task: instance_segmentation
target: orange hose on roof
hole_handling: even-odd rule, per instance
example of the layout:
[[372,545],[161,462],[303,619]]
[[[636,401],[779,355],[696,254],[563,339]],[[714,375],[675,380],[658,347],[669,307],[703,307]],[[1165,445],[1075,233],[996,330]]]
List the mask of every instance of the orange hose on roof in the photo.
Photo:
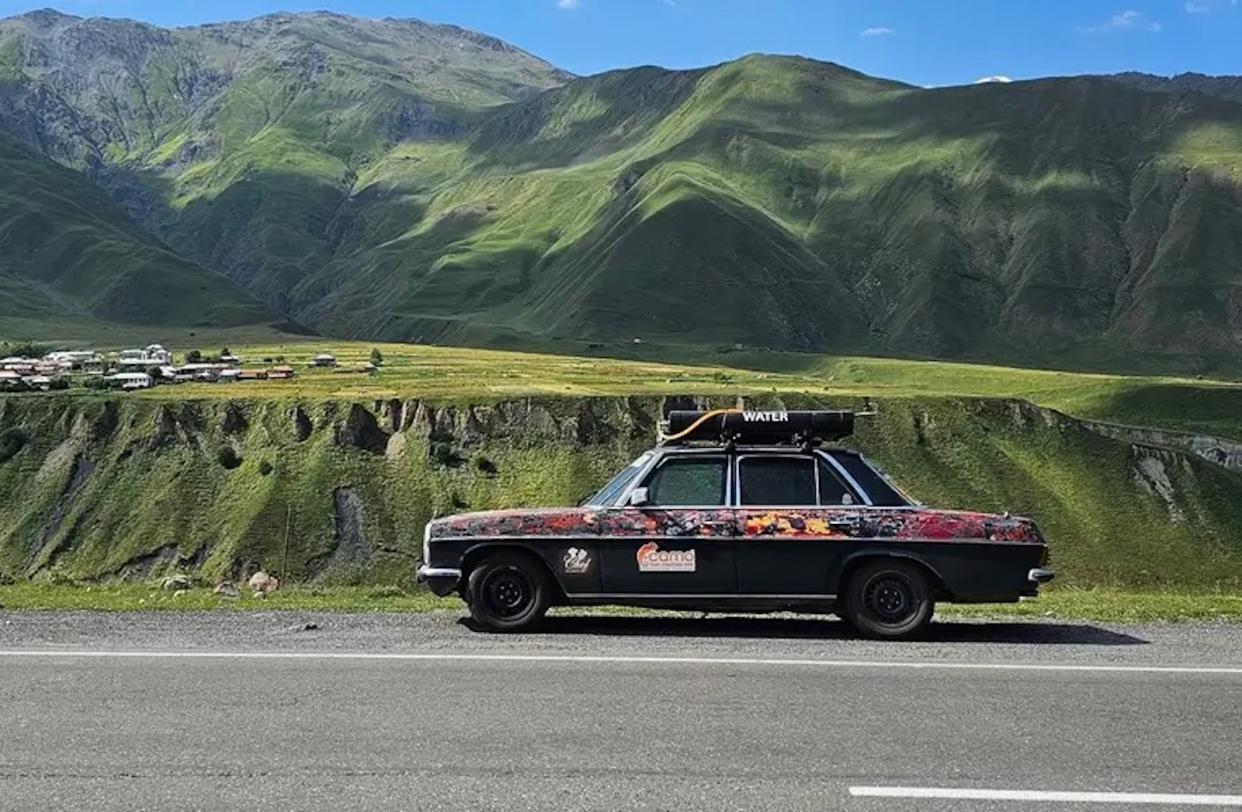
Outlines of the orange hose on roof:
[[674,435],[668,436],[661,438],[662,442],[675,441],[690,434],[706,422],[715,417],[727,414],[737,413],[741,413],[745,410],[738,408],[722,408],[711,410],[706,412],[692,423],[686,428]]

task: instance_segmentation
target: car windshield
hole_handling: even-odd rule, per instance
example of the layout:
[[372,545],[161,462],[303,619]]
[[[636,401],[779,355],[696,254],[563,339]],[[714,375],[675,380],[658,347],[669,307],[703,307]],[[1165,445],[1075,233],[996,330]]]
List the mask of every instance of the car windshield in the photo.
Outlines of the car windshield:
[[583,504],[605,506],[613,505],[651,458],[653,452],[644,453],[628,466],[620,472],[605,486],[586,500]]

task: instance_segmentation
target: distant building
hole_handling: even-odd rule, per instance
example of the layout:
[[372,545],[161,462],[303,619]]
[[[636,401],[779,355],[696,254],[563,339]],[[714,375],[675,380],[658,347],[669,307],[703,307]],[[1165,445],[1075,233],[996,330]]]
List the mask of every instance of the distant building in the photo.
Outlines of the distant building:
[[65,369],[82,369],[89,363],[99,360],[99,354],[93,350],[82,350],[80,351],[55,351],[44,356],[43,361]]
[[243,369],[238,371],[237,380],[264,380],[268,378],[268,371],[264,369]]
[[268,372],[268,378],[274,380],[281,380],[292,379],[296,374],[294,370],[291,366],[283,365],[271,368]]
[[310,362],[309,366],[314,367],[330,368],[337,366],[337,359],[332,354],[322,353],[314,357]]
[[140,349],[129,349],[121,351],[118,355],[118,365],[122,368],[130,368],[168,365],[172,363],[172,354],[160,344],[152,344]]
[[130,390],[148,388],[152,385],[152,380],[151,376],[143,372],[120,372],[109,376],[105,379],[113,384],[125,390]]

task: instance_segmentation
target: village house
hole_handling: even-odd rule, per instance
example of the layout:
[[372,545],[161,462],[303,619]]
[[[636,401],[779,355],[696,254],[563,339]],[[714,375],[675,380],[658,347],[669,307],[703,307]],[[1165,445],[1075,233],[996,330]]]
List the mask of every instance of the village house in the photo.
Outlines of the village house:
[[332,355],[325,352],[314,357],[309,363],[309,367],[329,368],[337,366],[337,359]]
[[122,369],[132,370],[136,368],[143,368],[168,365],[172,363],[172,354],[160,344],[151,344],[142,349],[133,349],[123,350],[118,354],[117,365]]
[[152,384],[152,380],[151,376],[144,372],[120,372],[109,376],[105,379],[110,383],[124,390],[131,390],[149,388]]
[[272,380],[285,380],[295,378],[295,371],[291,366],[283,365],[270,368],[268,372],[268,378]]

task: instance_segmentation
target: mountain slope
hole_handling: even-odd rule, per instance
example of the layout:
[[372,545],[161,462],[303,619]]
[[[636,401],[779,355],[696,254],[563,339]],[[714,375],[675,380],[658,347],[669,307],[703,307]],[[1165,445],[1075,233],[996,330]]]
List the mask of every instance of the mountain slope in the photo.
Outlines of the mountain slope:
[[185,260],[140,229],[105,194],[76,173],[36,155],[6,137],[0,135],[0,318],[54,323],[68,319],[149,325],[187,325],[229,327],[273,320],[272,313],[226,278]]
[[249,21],[170,30],[125,20],[82,19],[52,12],[36,12],[0,22],[0,120],[10,132],[56,160],[89,173],[143,223],[190,258],[222,270],[277,307],[305,269],[328,260],[334,211],[345,199],[357,169],[398,141],[451,138],[461,134],[482,109],[524,97],[564,80],[568,75],[495,39],[457,28],[400,20],[368,21],[327,13],[301,15],[275,14]]
[[1107,77],[1140,89],[1173,93],[1200,93],[1215,96],[1229,101],[1242,102],[1242,76],[1212,76],[1196,73],[1184,73],[1169,77],[1137,72],[1124,72]]
[[1145,369],[1239,370],[1242,347],[1242,106],[1228,99],[1227,81],[1152,80],[1098,76],[924,90],[802,58],[755,56],[697,71],[632,68],[577,80],[499,41],[450,27],[315,13],[168,31],[127,21],[85,20],[42,11],[0,22],[0,126],[61,162],[81,168],[158,237],[189,259],[225,273],[281,312],[329,334],[449,342],[646,341]]
[[881,81],[807,59],[754,57],[700,72],[639,69],[583,79],[497,113],[450,159],[442,181],[419,186],[420,169],[395,160],[380,165],[355,198],[354,220],[414,226],[383,233],[378,247],[359,240],[296,292],[294,309],[329,329],[361,336],[376,328],[389,337],[452,337],[466,321],[556,337],[648,338],[689,343],[732,342],[791,348],[1032,361],[1083,358],[1128,363],[1136,353],[1160,353],[1165,364],[1226,362],[1242,348],[1242,194],[1242,107],[1203,97],[1185,100],[1088,78],[926,90]]

